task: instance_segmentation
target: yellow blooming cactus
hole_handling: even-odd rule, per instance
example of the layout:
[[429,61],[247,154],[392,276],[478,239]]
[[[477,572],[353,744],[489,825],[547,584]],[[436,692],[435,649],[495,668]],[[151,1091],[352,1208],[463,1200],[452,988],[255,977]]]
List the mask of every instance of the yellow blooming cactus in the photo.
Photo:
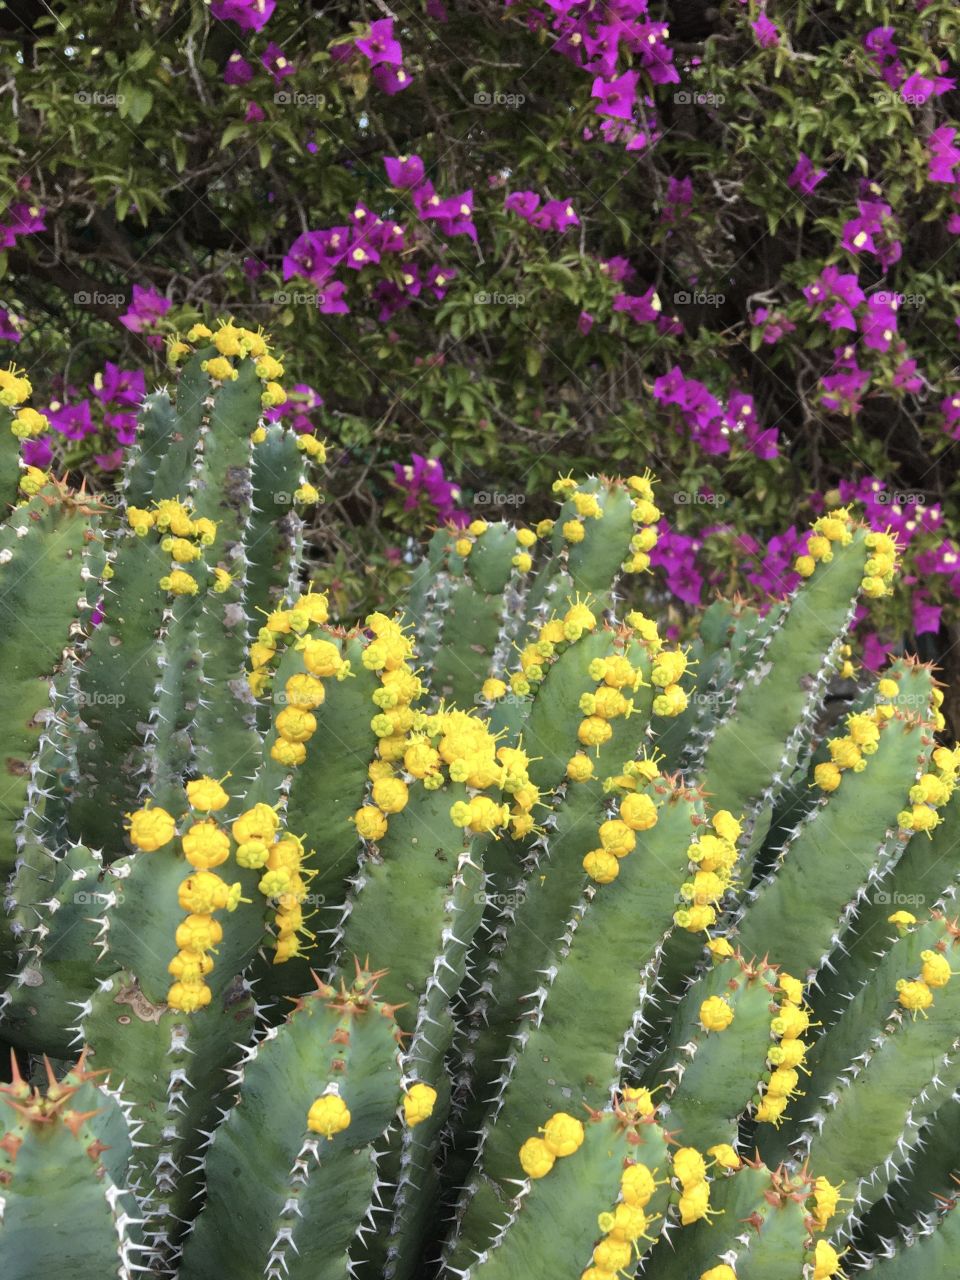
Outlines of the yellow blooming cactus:
[[769,1074],[761,1084],[761,1097],[754,1116],[758,1122],[780,1126],[790,1098],[799,1092],[799,1075],[809,1044],[801,1038],[811,1026],[810,1011],[804,1000],[804,986],[797,978],[782,972],[778,979],[778,1001],[771,1024],[771,1035],[774,1042],[768,1051],[767,1062]]
[[[11,411],[10,428],[13,437],[18,441],[37,440],[49,431],[49,418],[24,403],[32,394],[32,384],[24,371],[11,364],[5,369],[0,369],[0,404]],[[50,474],[41,468],[25,464],[21,460],[20,492],[27,498],[33,497],[41,491],[50,479]]]
[[735,882],[735,872],[738,860],[737,842],[742,832],[742,821],[727,810],[719,810],[710,818],[709,829],[698,830],[687,851],[692,877],[681,886],[681,894],[687,904],[674,913],[674,921],[681,928],[693,933],[708,931],[716,922],[720,902]]

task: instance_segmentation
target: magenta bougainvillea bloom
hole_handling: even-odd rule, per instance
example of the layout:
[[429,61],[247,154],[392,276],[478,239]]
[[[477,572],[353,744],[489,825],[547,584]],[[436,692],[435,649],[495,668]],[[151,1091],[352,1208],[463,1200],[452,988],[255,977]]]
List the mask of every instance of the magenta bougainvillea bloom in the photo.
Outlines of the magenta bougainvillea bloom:
[[620,293],[615,296],[613,302],[613,311],[627,314],[634,322],[639,324],[656,322],[662,310],[661,303],[653,285],[641,295],[637,296]]
[[254,72],[253,66],[243,56],[239,50],[234,50],[230,55],[224,68],[223,77],[224,83],[231,85],[242,85],[247,83],[252,79]]
[[828,174],[826,169],[816,169],[811,159],[804,153],[800,151],[797,163],[788,180],[788,185],[805,195],[810,195]]
[[580,226],[580,220],[570,202],[566,200],[549,200],[530,219],[533,225],[541,229],[561,232],[570,227]]
[[384,163],[388,180],[393,187],[400,189],[412,189],[423,183],[425,170],[424,161],[417,155],[394,157],[384,157]]
[[867,301],[865,312],[860,318],[863,343],[869,349],[885,352],[889,351],[896,337],[898,319],[897,314],[898,302],[896,296],[889,293],[882,292],[871,296]]
[[245,30],[260,31],[271,17],[276,7],[276,0],[213,0],[211,11],[213,17],[222,21],[232,21]]
[[667,191],[663,210],[661,214],[661,221],[668,223],[679,221],[685,218],[689,215],[693,199],[693,184],[692,177],[688,176],[681,178],[669,177]]
[[283,405],[267,409],[264,415],[268,422],[285,421],[299,434],[313,434],[317,427],[311,415],[324,406],[324,398],[308,384],[299,383],[288,389],[288,397]]
[[262,107],[256,102],[248,102],[244,117],[244,123],[261,123],[265,118],[265,113]]
[[504,211],[515,213],[529,222],[540,205],[540,196],[532,191],[521,191],[507,194],[504,201]]
[[779,34],[775,24],[765,12],[761,12],[757,19],[749,23],[752,29],[758,45],[765,50],[775,47],[779,44]]
[[317,295],[317,306],[320,313],[327,315],[341,315],[350,313],[350,309],[343,297],[346,287],[344,283],[339,281],[330,281]]
[[607,81],[602,77],[595,77],[592,88],[592,97],[598,99],[595,111],[598,115],[627,120],[632,118],[635,103],[639,73],[633,69]]
[[843,227],[842,247],[855,255],[870,253],[875,255],[885,269],[898,262],[902,254],[902,245],[895,235],[895,222],[891,207],[882,201],[860,199],[858,203],[858,216],[848,221]]
[[20,202],[10,205],[0,222],[0,249],[14,247],[18,238],[46,230],[46,225],[44,219],[45,211],[42,207]]
[[22,340],[23,335],[18,326],[22,323],[19,318],[13,315],[4,307],[0,307],[0,340],[11,341],[17,343]]
[[927,147],[930,154],[928,177],[931,182],[952,184],[956,179],[955,171],[960,163],[960,148],[953,145],[957,129],[942,125],[927,138]]
[[578,331],[584,336],[588,335],[594,324],[595,320],[593,314],[583,309],[579,314],[577,323]]
[[914,73],[905,79],[900,87],[900,97],[912,105],[923,105],[930,97],[937,97],[954,88],[957,84],[953,79],[942,75],[928,77],[918,73]]
[[270,42],[260,58],[260,62],[272,77],[275,85],[279,85],[287,77],[295,74],[296,68],[286,57],[281,48],[275,42]]
[[410,87],[412,83],[412,78],[404,68],[385,64],[374,67],[372,74],[372,79],[377,88],[389,96],[392,96]]
[[144,397],[146,389],[145,376],[143,370],[123,370],[108,360],[101,374],[96,375],[90,389],[94,397],[104,404],[112,404],[118,407],[138,408]]
[[120,318],[120,323],[131,332],[142,333],[156,324],[171,308],[171,301],[152,288],[133,285],[132,298],[127,310]]
[[355,47],[369,62],[372,67],[385,64],[398,67],[402,64],[403,53],[401,45],[394,35],[394,19],[387,18],[371,22],[369,36],[355,41]]
[[[862,411],[862,397],[872,378],[870,371],[861,369],[853,358],[851,364],[836,373],[824,376],[821,380],[821,403],[825,409],[847,416],[852,416]],[[844,351],[852,350],[846,347]]]
[[751,314],[750,321],[753,326],[762,328],[762,342],[767,345],[773,345],[788,333],[795,331],[796,325],[782,312],[760,307]]
[[25,463],[29,466],[34,466],[44,469],[50,465],[53,457],[53,452],[50,434],[48,433],[38,438],[25,440],[22,445],[22,455]]
[[413,453],[410,464],[393,463],[395,485],[405,492],[404,511],[416,510],[423,500],[435,509],[437,515],[442,522],[462,527],[469,523],[470,514],[459,507],[461,492],[457,485],[447,480],[442,463],[438,460]]
[[90,400],[85,399],[73,404],[51,404],[45,411],[52,429],[71,440],[81,440],[96,433],[97,427],[93,419]]

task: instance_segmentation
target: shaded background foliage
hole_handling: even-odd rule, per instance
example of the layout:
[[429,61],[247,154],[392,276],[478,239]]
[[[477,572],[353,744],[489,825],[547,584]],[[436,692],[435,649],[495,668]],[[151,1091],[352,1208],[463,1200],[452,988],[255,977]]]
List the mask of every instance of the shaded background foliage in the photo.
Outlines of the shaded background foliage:
[[[862,491],[913,540],[912,576],[867,644],[868,660],[912,630],[928,656],[949,654],[955,630],[957,496],[954,433],[960,433],[956,260],[958,170],[953,145],[960,18],[953,3],[583,4],[551,3],[272,4],[263,22],[248,3],[5,4],[0,11],[4,305],[10,352],[56,405],[80,401],[107,360],[164,381],[163,335],[223,311],[272,331],[286,346],[288,374],[324,398],[307,420],[338,447],[329,503],[314,532],[321,578],[345,614],[365,607],[371,577],[400,585],[406,536],[439,516],[429,497],[397,490],[393,470],[414,452],[441,460],[453,506],[522,505],[528,519],[557,468],[657,469],[670,525],[652,590],[670,594],[676,622],[717,587],[764,595],[789,587],[798,526],[818,507]],[[291,246],[307,233],[351,225],[358,205],[403,228],[401,249],[357,270],[341,270],[347,314],[316,304],[325,287],[291,268]],[[106,487],[123,446],[95,399],[92,427],[63,440],[57,461]],[[462,224],[429,220],[415,191],[390,184],[383,158],[416,155],[443,201],[469,195]],[[409,83],[399,92],[356,42],[390,19]],[[855,282],[851,329],[805,293],[829,268]],[[607,86],[637,71],[626,118],[604,114],[596,73]],[[36,230],[16,231],[17,206],[40,210]],[[503,201],[526,191],[540,197],[540,215]],[[402,273],[411,261],[421,266],[418,297],[406,292]],[[657,56],[652,60],[629,34],[640,26]],[[619,41],[589,43],[619,21]],[[855,247],[863,225],[875,250]],[[551,201],[561,213],[536,224]]]

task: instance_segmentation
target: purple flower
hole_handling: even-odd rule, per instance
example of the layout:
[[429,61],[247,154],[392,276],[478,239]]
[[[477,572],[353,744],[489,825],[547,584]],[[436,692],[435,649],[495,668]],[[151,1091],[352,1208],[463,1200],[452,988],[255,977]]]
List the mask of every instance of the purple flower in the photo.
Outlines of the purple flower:
[[271,17],[276,6],[276,0],[213,0],[211,7],[212,16],[221,21],[233,21],[243,30],[260,31]]
[[47,229],[44,220],[45,210],[41,207],[17,202],[8,208],[0,225],[0,249],[14,247],[18,237],[36,233]]
[[919,635],[928,633],[935,634],[939,632],[941,624],[942,607],[930,604],[928,597],[921,592],[917,592],[914,596],[912,602],[913,628],[915,635]]
[[338,315],[349,314],[350,308],[342,298],[346,287],[344,283],[339,281],[330,281],[324,287],[322,291],[317,293],[317,304],[320,314]]
[[437,300],[443,300],[447,293],[449,284],[458,274],[456,269],[438,264],[434,264],[429,270],[425,283],[428,288],[430,288]]
[[275,42],[270,42],[260,58],[260,62],[272,77],[275,85],[279,85],[285,77],[295,74],[296,68],[286,57],[281,48]]
[[927,145],[930,155],[928,178],[931,182],[946,183],[953,183],[955,179],[954,171],[960,162],[960,149],[952,145],[957,129],[942,125],[932,133],[927,140]]
[[913,359],[904,359],[895,367],[892,383],[893,388],[901,391],[913,393],[920,391],[923,386],[923,379],[917,374],[917,361]]
[[587,336],[594,325],[594,318],[592,314],[582,309],[578,316],[577,327],[582,336]]
[[18,326],[22,321],[0,305],[0,340],[4,340],[19,343],[22,339],[23,335]]
[[70,440],[81,440],[95,433],[97,429],[92,417],[90,401],[85,399],[73,405],[51,405],[46,411],[51,427]]
[[123,370],[108,360],[102,374],[97,374],[90,389],[95,398],[103,404],[112,403],[118,407],[138,407],[142,401],[145,394],[145,376],[142,370]]
[[772,312],[762,307],[755,309],[750,318],[751,324],[755,327],[762,326],[762,342],[767,345],[773,345],[789,332],[795,331],[796,327],[783,312],[778,311]]
[[52,462],[53,452],[49,433],[38,438],[24,440],[22,446],[22,456],[27,465],[44,469]]
[[373,68],[372,78],[375,85],[388,96],[392,96],[408,88],[412,83],[412,77],[401,67],[395,67],[391,65],[379,65]]
[[803,195],[811,195],[820,182],[827,176],[827,170],[815,168],[810,158],[801,151],[796,165],[787,181],[789,186],[800,191]]
[[680,179],[669,177],[668,186],[664,208],[661,217],[661,221],[671,223],[685,218],[689,214],[693,198],[693,184],[691,176]]
[[615,78],[606,81],[603,77],[596,77],[592,86],[592,97],[599,100],[595,110],[596,114],[617,119],[629,120],[632,116],[636,95],[639,71],[630,70]]
[[355,48],[368,59],[371,67],[386,65],[401,67],[403,53],[401,45],[394,35],[394,19],[387,18],[371,22],[369,36],[355,41]]
[[859,216],[847,222],[843,231],[842,246],[853,254],[870,253],[875,255],[885,269],[897,262],[902,254],[902,246],[893,233],[894,225],[891,206],[881,201],[860,199],[858,203]]
[[383,158],[388,180],[393,187],[400,189],[411,189],[420,185],[424,179],[424,161],[417,155]]
[[643,295],[634,296],[623,293],[617,294],[613,301],[613,311],[627,313],[636,324],[651,323],[656,321],[661,311],[661,302],[652,285]]
[[126,312],[120,318],[120,323],[131,332],[143,333],[145,329],[154,326],[171,308],[171,301],[152,288],[134,285],[132,300]]
[[861,398],[871,379],[871,373],[858,367],[854,361],[852,367],[844,368],[838,373],[824,376],[821,380],[821,403],[826,409],[849,416],[854,416],[862,410]]
[[446,479],[442,463],[438,460],[413,453],[409,465],[393,464],[395,485],[405,492],[404,510],[410,511],[418,508],[422,499],[435,508],[440,520],[461,527],[469,523],[469,514],[458,506],[461,496],[459,487]]
[[580,221],[573,208],[572,204],[566,200],[550,200],[531,218],[532,225],[542,229],[562,232],[569,227],[580,226]]
[[265,118],[265,114],[261,106],[255,102],[248,102],[244,117],[244,123],[257,123],[262,122]]
[[113,432],[119,446],[127,446],[133,443],[136,437],[137,421],[136,414],[126,413],[108,413],[104,414],[103,424],[105,428]]
[[635,271],[628,259],[621,256],[616,256],[600,261],[599,270],[612,281],[621,282],[631,278],[635,275]]
[[224,83],[230,85],[243,85],[250,81],[254,73],[253,67],[243,56],[239,50],[233,50],[228,59],[223,74]]
[[438,222],[441,233],[447,236],[467,235],[476,243],[477,233],[472,219],[474,194],[471,188],[461,194],[450,197],[434,207],[428,217]]
[[651,564],[663,571],[669,589],[680,600],[695,607],[702,603],[704,579],[697,562],[697,552],[701,546],[700,540],[665,527],[665,521],[661,520],[658,527],[658,542],[651,552]]
[[931,97],[939,96],[955,87],[956,82],[952,79],[944,76],[937,76],[931,79],[918,73],[913,73],[900,86],[900,98],[911,105],[922,105]]
[[898,302],[895,295],[882,292],[871,296],[867,301],[866,312],[861,319],[861,327],[864,343],[867,348],[886,353],[897,336],[897,312]]
[[540,205],[540,196],[532,191],[521,191],[507,194],[504,201],[504,211],[515,213],[529,222]]
[[750,23],[758,45],[764,49],[776,47],[779,43],[779,34],[775,25],[765,12],[761,12],[758,18]]

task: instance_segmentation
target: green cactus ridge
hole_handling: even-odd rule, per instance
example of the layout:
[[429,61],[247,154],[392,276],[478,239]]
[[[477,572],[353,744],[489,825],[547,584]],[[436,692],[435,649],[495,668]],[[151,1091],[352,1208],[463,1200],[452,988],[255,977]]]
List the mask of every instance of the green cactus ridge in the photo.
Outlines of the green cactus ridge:
[[960,756],[946,743],[935,672],[907,657],[856,679],[857,693],[827,730],[824,701],[835,672],[856,676],[845,640],[859,603],[890,588],[897,547],[841,509],[817,519],[796,593],[760,612],[734,599],[709,607],[689,648],[666,643],[638,602],[660,518],[652,476],[559,478],[556,519],[535,528],[494,518],[436,531],[397,611],[338,619],[309,581],[301,510],[314,500],[324,445],[262,418],[282,397],[283,367],[266,338],[229,324],[192,330],[175,384],[146,396],[115,508],[101,509],[48,477],[19,469],[15,435],[0,457],[9,508],[0,539],[8,627],[2,627],[4,786],[0,801],[0,862],[6,910],[0,1037],[16,1054],[0,1099],[0,1249],[15,1280],[49,1276],[341,1280],[349,1274],[395,1280],[608,1280],[640,1269],[656,1280],[825,1280],[861,1265],[890,1280],[953,1273],[958,1118],[957,797]]

